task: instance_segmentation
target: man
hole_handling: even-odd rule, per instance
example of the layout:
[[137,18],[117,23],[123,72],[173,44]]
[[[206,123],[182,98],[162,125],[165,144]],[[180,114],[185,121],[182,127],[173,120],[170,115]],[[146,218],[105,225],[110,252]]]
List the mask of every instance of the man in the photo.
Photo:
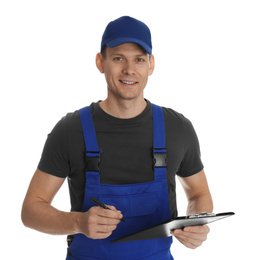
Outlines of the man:
[[[69,114],[60,120],[49,135],[38,168],[33,177],[23,204],[22,217],[24,225],[46,233],[68,235],[69,245],[67,259],[173,259],[169,251],[173,237],[122,243],[109,243],[114,239],[140,230],[177,216],[175,185],[175,175],[178,175],[188,199],[187,215],[203,212],[212,212],[212,201],[200,156],[199,146],[196,134],[190,122],[180,114],[170,109],[156,106],[144,99],[144,90],[149,76],[153,73],[155,64],[152,49],[150,30],[145,24],[126,15],[108,24],[102,38],[101,51],[96,57],[96,65],[100,72],[105,74],[108,91],[106,99]],[[171,232],[179,241],[189,248],[196,248],[206,240],[209,230],[208,226],[197,226]],[[51,202],[67,176],[69,184],[71,201],[71,212],[62,212],[51,206]],[[107,210],[94,205],[90,199],[93,195],[112,210]],[[126,222],[119,222],[123,217]]]

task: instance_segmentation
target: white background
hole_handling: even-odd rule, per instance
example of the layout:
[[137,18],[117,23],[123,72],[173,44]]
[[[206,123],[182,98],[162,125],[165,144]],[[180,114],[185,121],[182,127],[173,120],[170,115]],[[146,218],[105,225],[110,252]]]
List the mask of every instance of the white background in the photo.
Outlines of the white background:
[[[175,259],[241,259],[254,255],[255,231],[254,221],[255,217],[255,126],[256,48],[256,12],[255,1],[243,0],[217,0],[213,1],[203,0],[158,1],[142,0],[116,1],[112,0],[104,1],[47,1],[26,0],[20,1],[2,0],[0,4],[0,77],[1,133],[0,137],[1,161],[1,234],[0,238],[1,254],[9,255],[4,259],[64,259],[66,254],[65,236],[50,236],[24,227],[20,219],[21,206],[30,180],[37,166],[47,135],[59,119],[67,113],[106,97],[106,86],[104,78],[97,70],[95,64],[95,55],[99,51],[101,37],[107,23],[123,15],[129,15],[145,22],[151,29],[156,66],[154,74],[150,78],[144,97],[157,104],[172,108],[182,113],[191,120],[196,130],[200,141],[202,157],[214,202],[214,212],[234,211],[237,215],[210,225],[211,231],[207,241],[199,248],[195,250],[188,249],[175,240],[172,250]],[[69,212],[70,206],[66,181],[54,201],[54,206]],[[186,212],[186,199],[181,186],[177,182],[178,204],[179,214],[183,216]]]

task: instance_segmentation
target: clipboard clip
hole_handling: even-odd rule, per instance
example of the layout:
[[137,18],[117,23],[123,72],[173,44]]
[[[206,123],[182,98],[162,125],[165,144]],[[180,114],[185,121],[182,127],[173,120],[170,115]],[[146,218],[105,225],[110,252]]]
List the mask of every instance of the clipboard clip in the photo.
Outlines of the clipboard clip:
[[199,214],[190,215],[186,218],[192,219],[190,218],[199,218],[203,217],[216,216],[216,214],[215,213],[211,213],[203,212]]

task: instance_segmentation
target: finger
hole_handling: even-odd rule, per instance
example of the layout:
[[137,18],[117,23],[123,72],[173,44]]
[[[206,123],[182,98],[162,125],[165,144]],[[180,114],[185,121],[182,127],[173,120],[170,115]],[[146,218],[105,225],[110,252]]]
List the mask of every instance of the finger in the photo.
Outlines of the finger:
[[181,243],[188,248],[193,249],[195,249],[199,246],[201,245],[195,245],[191,243],[188,242],[188,241],[177,238],[180,243]]
[[179,237],[179,238],[192,240],[205,241],[207,238],[207,234],[205,233],[196,233],[187,231],[179,230],[175,230],[174,235]]
[[98,207],[99,208],[98,210],[98,214],[99,216],[109,218],[120,219],[124,216],[120,213],[122,212],[115,209],[116,210],[109,209],[111,210],[109,210]]
[[177,240],[181,242],[184,245],[189,248],[194,249],[202,245],[203,242],[199,240],[194,240],[189,238],[185,238],[181,236],[175,236]]
[[117,211],[117,209],[113,206],[109,205],[105,205],[112,210]]
[[181,243],[190,248],[195,248],[202,245],[202,244],[207,238],[208,237],[204,234],[193,233],[182,231],[184,230],[176,230],[173,232],[172,233]]
[[205,235],[192,233],[182,232],[177,234],[176,233],[175,237],[184,240],[182,241],[187,241],[189,243],[197,245],[202,244],[202,242],[203,242],[208,238]]
[[195,233],[204,234],[208,234],[210,232],[210,228],[206,225],[202,225],[204,226],[195,226],[185,227],[183,230],[186,232]]
[[[117,228],[117,224],[112,224],[108,225],[96,223],[92,224],[91,223],[89,227],[88,228],[88,232],[87,230],[86,235],[87,237],[96,239],[99,238],[99,235],[102,239],[102,236],[106,237],[112,234],[113,231]],[[103,233],[101,234],[97,234],[99,233]],[[103,234],[104,233],[106,233],[106,235]]]
[[97,221],[98,224],[101,225],[115,225],[119,224],[121,220],[118,218],[111,218],[103,216],[98,216]]
[[123,217],[120,211],[114,210],[116,211],[112,210],[104,209],[100,207],[91,207],[89,211],[90,221],[89,221],[90,223],[106,225],[117,225],[119,222],[120,224],[120,219]]
[[91,225],[87,233],[85,233],[86,236],[90,238],[97,239],[101,238],[105,238],[111,235],[113,231],[117,228],[117,225],[106,225],[94,224],[96,225]]
[[[179,236],[188,237],[194,239],[201,240],[205,240],[203,239],[207,238],[207,233],[199,233],[187,231],[180,230],[178,233]],[[176,233],[177,235],[177,232]]]
[[94,239],[104,239],[108,237],[113,233],[111,232],[103,232],[97,231],[99,232],[95,232],[91,238]]
[[112,232],[117,228],[117,224],[115,225],[116,224],[110,225],[106,225],[98,224],[98,226],[96,228],[97,232],[101,232],[106,233]]

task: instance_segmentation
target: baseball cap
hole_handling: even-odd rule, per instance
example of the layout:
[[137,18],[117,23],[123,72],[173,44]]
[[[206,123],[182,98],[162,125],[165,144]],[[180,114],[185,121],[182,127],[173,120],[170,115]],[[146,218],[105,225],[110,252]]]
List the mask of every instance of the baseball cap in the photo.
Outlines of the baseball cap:
[[111,22],[107,25],[102,37],[101,48],[101,52],[104,50],[105,46],[112,48],[125,43],[135,43],[141,46],[145,51],[151,55],[152,53],[151,33],[147,25],[140,21],[134,18],[127,16],[123,16]]

